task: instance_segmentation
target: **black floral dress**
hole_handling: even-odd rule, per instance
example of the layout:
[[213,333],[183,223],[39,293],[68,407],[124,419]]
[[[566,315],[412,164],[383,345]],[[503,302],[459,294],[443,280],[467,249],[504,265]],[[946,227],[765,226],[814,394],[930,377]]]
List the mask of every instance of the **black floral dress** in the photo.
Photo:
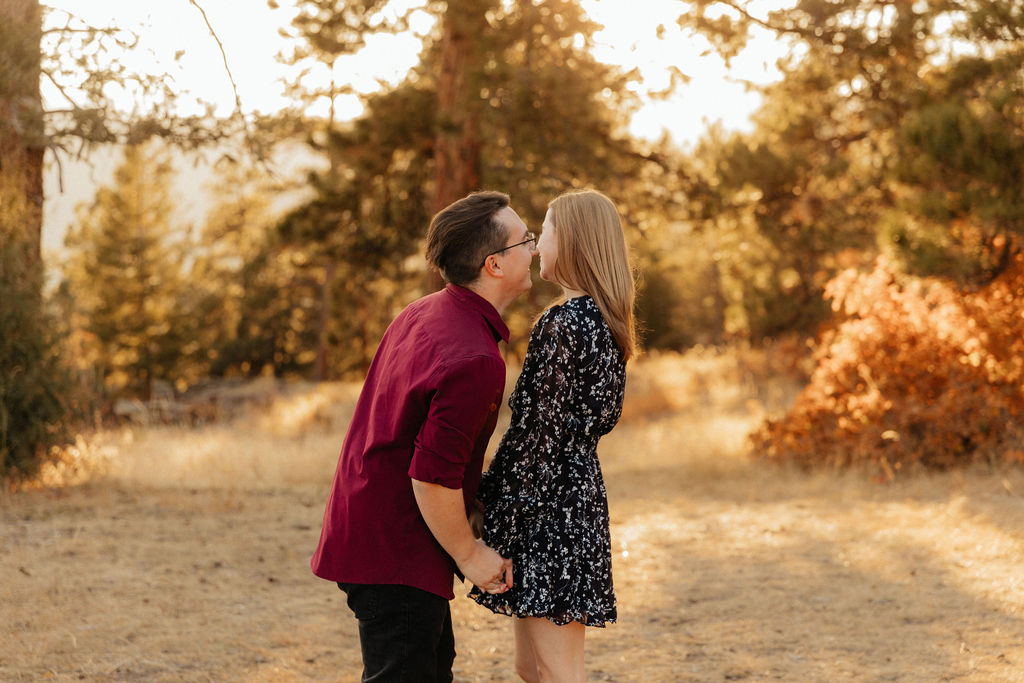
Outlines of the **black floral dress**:
[[596,449],[599,438],[611,430],[620,417],[625,385],[625,362],[593,298],[581,295],[546,311],[533,329],[522,371],[508,403],[512,411],[510,424],[481,483],[478,497],[485,506],[485,542],[513,562],[514,586],[503,594],[487,594],[474,587],[469,596],[498,614],[547,618],[557,624],[580,623],[598,627],[617,619],[611,569],[611,552],[607,498]]

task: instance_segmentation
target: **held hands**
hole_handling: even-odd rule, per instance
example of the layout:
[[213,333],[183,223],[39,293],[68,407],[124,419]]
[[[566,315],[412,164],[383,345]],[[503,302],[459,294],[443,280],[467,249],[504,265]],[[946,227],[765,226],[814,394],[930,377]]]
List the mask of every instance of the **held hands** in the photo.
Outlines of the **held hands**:
[[511,560],[505,559],[481,540],[476,540],[469,555],[462,559],[457,560],[457,564],[467,579],[482,590],[488,593],[502,593],[513,586],[513,570]]
[[513,585],[512,561],[504,558],[479,539],[475,539],[467,519],[462,489],[452,489],[433,483],[412,479],[412,487],[416,501],[425,522],[433,535],[448,554],[453,558],[465,577],[482,590],[491,593],[503,593]]

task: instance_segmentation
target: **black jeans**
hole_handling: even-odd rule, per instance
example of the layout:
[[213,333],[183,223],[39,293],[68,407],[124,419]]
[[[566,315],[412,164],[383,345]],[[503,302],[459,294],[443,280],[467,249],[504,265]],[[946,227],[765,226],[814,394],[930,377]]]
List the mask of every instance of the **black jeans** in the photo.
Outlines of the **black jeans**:
[[400,585],[338,583],[339,587],[347,594],[347,602],[358,620],[363,663],[362,681],[376,683],[448,683],[453,680],[452,669],[455,653],[450,606],[447,599],[416,588]]

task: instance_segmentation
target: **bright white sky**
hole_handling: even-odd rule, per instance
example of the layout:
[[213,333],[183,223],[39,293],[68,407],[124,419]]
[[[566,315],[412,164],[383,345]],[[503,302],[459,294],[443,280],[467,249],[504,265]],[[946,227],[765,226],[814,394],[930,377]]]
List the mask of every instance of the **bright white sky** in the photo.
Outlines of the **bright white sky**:
[[[749,114],[759,101],[758,95],[746,92],[741,81],[764,83],[779,77],[773,65],[784,49],[765,34],[727,72],[719,58],[707,53],[708,45],[683,35],[674,21],[684,5],[677,0],[580,0],[586,12],[606,28],[597,34],[597,59],[629,68],[638,67],[645,78],[645,88],[658,91],[669,83],[668,65],[676,66],[693,80],[667,101],[648,101],[632,122],[631,132],[640,137],[657,138],[664,129],[681,145],[694,141],[710,122],[721,122],[726,129],[745,129]],[[93,25],[112,25],[138,32],[143,50],[124,61],[133,68],[174,72],[179,85],[201,98],[219,104],[219,113],[228,114],[233,107],[233,94],[215,41],[210,37],[200,12],[186,0],[44,0],[46,5],[70,12]],[[280,83],[286,68],[275,61],[276,53],[287,46],[277,33],[292,17],[289,0],[280,0],[281,9],[269,10],[265,0],[198,0],[225,47],[244,110],[270,112],[285,104]],[[383,37],[369,44],[364,53],[336,65],[336,79],[364,92],[378,88],[377,79],[397,84],[416,61],[420,44],[413,36]],[[362,109],[356,96],[336,101],[341,118],[356,116]],[[431,21],[421,12],[414,28],[426,31]],[[663,40],[655,39],[655,29],[660,24],[666,28]],[[179,66],[173,63],[174,53],[184,50]],[[415,5],[417,0],[396,0],[396,4]],[[779,0],[762,0],[762,4],[777,4]]]

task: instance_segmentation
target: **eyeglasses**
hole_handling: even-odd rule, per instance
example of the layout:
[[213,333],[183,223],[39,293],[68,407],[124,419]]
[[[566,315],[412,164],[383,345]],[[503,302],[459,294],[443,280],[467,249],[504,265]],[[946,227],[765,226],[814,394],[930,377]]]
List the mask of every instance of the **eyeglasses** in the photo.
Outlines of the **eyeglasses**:
[[505,251],[531,242],[536,243],[536,235],[532,232],[526,232],[526,238],[522,241],[491,252],[485,255],[480,267],[482,268],[486,262],[486,260],[490,255],[494,255]]

